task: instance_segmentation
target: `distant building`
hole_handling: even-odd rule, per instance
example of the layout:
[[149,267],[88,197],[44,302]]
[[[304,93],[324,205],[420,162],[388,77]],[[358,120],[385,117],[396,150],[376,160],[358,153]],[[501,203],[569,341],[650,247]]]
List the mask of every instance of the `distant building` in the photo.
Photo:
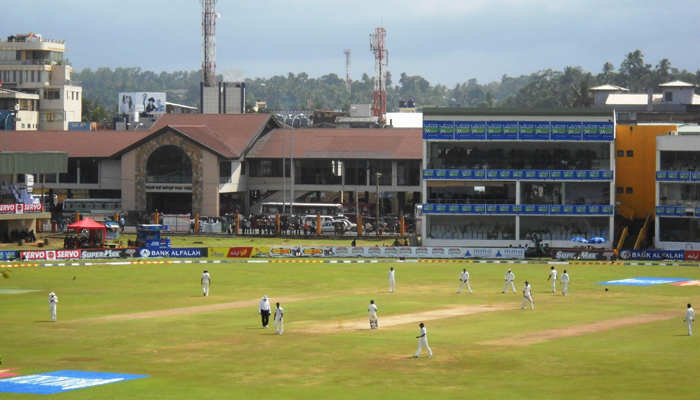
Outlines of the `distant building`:
[[666,82],[659,85],[659,93],[654,93],[651,87],[648,93],[635,94],[629,93],[628,89],[612,85],[604,85],[591,88],[594,93],[594,107],[614,109],[618,124],[657,123],[695,123],[700,122],[700,96],[694,93],[696,85],[680,81]]
[[[68,59],[64,59],[65,47],[64,41],[58,40],[44,39],[42,35],[29,33],[10,36],[5,39],[0,39],[0,78],[3,88],[33,94],[40,96],[38,114],[38,123],[24,122],[26,130],[29,124],[38,125],[39,130],[67,130],[69,122],[80,122],[82,118],[82,108],[81,103],[82,87],[73,85],[71,81],[72,68]],[[18,120],[20,130],[23,122]],[[20,103],[20,111],[32,111],[22,109]]]
[[5,89],[0,89],[0,130],[37,130],[39,117],[39,103],[40,97],[38,94],[28,93]]

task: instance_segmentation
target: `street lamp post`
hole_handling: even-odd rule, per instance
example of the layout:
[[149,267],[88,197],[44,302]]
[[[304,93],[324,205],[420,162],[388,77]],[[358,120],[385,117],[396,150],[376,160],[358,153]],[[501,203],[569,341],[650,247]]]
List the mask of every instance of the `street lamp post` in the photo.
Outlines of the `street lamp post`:
[[283,207],[282,214],[286,214],[286,133],[285,129],[286,121],[283,121],[282,125],[283,141],[283,180]]
[[376,207],[376,227],[375,234],[378,235],[379,229],[379,217],[380,213],[379,206],[379,181],[382,175],[381,173],[377,171],[376,174],[376,193],[375,197],[376,204],[375,209]]
[[[291,145],[290,168],[291,168],[290,175],[290,219],[293,215],[293,203],[295,199],[294,192],[295,175],[294,162],[294,123],[295,119],[299,118],[300,120],[301,115],[292,118],[291,127],[290,125],[291,135]],[[289,116],[292,117],[291,113]]]

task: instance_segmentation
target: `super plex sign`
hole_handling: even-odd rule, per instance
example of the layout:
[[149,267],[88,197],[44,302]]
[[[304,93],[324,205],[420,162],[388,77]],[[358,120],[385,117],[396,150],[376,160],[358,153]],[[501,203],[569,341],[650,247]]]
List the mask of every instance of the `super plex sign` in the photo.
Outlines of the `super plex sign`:
[[43,205],[40,203],[28,203],[26,204],[0,204],[0,214],[10,214],[33,213],[39,213],[43,212]]

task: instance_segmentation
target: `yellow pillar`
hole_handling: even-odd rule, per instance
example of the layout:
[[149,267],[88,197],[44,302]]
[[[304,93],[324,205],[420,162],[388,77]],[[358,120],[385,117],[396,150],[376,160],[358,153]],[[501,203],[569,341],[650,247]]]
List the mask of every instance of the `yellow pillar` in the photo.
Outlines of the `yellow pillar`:
[[80,220],[80,212],[76,211],[74,215],[75,221],[73,222],[79,222]]
[[405,219],[404,215],[401,215],[400,218],[400,229],[399,234],[402,236],[406,235],[405,234]]
[[119,216],[118,212],[115,211],[113,217],[113,219],[115,222],[119,222]]
[[200,215],[201,214],[197,213],[195,215],[194,227],[193,231],[195,232],[193,233],[199,233],[199,223]]
[[281,223],[280,219],[280,215],[278,213],[275,217],[276,230],[276,234],[278,234],[278,236],[281,232],[281,228],[280,223]]
[[321,217],[322,216],[318,215],[316,217],[316,233],[317,235],[321,235]]
[[362,215],[358,215],[357,226],[357,235],[358,237],[362,237],[363,232],[363,228]]
[[153,218],[154,224],[158,224],[160,223],[159,220],[159,215],[160,217],[159,213],[155,212],[153,214]]
[[240,214],[237,213],[235,219],[235,234],[238,235],[240,234],[240,229],[239,231],[240,225]]

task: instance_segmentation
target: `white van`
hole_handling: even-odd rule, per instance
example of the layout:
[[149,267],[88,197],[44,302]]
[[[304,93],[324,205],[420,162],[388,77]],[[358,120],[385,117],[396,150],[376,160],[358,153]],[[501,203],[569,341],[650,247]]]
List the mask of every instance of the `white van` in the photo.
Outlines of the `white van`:
[[[334,222],[334,218],[330,216],[320,216],[321,220],[321,232],[335,232],[335,228],[333,222]],[[314,232],[317,220],[317,215],[307,215],[302,219],[302,224],[308,223],[309,228]]]

